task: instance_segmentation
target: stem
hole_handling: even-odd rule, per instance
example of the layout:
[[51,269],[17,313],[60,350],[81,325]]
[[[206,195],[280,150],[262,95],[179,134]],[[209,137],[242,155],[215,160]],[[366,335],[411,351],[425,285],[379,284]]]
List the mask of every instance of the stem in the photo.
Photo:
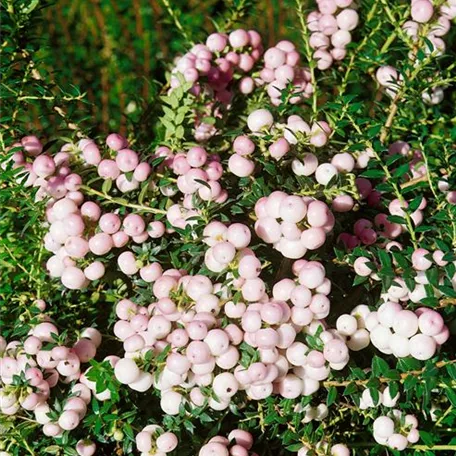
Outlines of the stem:
[[194,44],[193,42],[188,35],[181,23],[178,16],[174,10],[173,9],[169,1],[170,0],[162,0],[163,3],[168,13],[173,20],[176,27],[180,32],[184,39],[188,42],[193,45]]
[[111,196],[96,190],[82,184],[81,188],[86,194],[91,195],[97,196],[115,204],[145,212],[157,214],[164,214],[168,213],[164,210],[137,204],[130,203],[121,198],[111,197]]
[[433,446],[421,445],[415,445],[410,447],[412,449],[419,451],[429,451],[427,450],[434,451],[455,450],[456,450],[456,445],[437,445]]
[[315,71],[316,67],[316,63],[312,56],[312,50],[310,46],[309,39],[309,31],[307,26],[306,19],[303,8],[303,4],[300,0],[296,0],[297,13],[301,27],[302,34],[301,34],[304,44],[306,57],[308,61],[311,78],[311,84],[313,88],[312,97],[312,112],[314,117],[316,117],[317,113],[318,89],[316,79]]
[[[369,379],[364,380],[353,380],[338,382],[340,381],[327,381],[323,382],[323,387],[332,387],[330,386],[339,387],[345,387],[353,383],[357,385],[364,385],[368,383]],[[400,383],[404,382],[407,377],[411,375],[417,377],[425,372],[426,368],[421,369],[400,374],[401,376]],[[436,363],[435,366],[437,368],[441,368],[446,366],[451,365],[456,363],[456,358],[455,360],[443,361]],[[382,383],[387,383],[394,380],[384,377],[378,377],[378,380]]]

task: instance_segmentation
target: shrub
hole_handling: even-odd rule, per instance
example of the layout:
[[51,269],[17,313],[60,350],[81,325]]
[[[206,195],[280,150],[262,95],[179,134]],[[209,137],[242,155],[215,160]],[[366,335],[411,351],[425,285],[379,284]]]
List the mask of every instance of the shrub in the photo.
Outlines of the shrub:
[[[101,134],[79,108],[86,95],[79,88],[61,89],[40,66],[33,29],[39,22],[39,2],[10,2],[4,12],[6,64],[3,69],[2,204],[0,259],[2,263],[0,363],[1,455],[57,454],[89,456],[93,454],[236,456],[282,454],[345,456],[351,454],[452,454],[455,449],[456,368],[453,341],[456,289],[456,164],[454,114],[454,21],[456,7],[453,1],[364,2],[357,6],[349,0],[323,0],[308,8],[298,1],[293,7],[298,40],[283,39],[268,48],[256,30],[233,26],[248,10],[246,2],[236,2],[201,43],[190,43],[190,31],[181,23],[179,11],[165,1],[164,6],[185,39],[186,51],[170,63],[154,98],[128,133]],[[27,121],[36,112],[45,117],[46,131],[36,131]]]

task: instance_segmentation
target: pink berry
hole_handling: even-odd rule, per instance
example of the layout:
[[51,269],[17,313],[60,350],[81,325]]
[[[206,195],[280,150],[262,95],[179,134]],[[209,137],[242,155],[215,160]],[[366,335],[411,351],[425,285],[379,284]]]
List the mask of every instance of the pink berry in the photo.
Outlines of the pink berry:
[[429,22],[432,17],[434,13],[434,9],[432,3],[427,0],[419,0],[412,2],[411,15],[413,20],[419,23],[424,23]]
[[340,29],[348,31],[352,31],[357,27],[359,19],[358,13],[352,9],[348,8],[341,11],[337,16],[337,25]]
[[81,289],[85,287],[87,283],[87,280],[82,270],[76,267],[68,267],[64,269],[61,278],[62,284],[66,287],[70,289]]
[[252,132],[259,132],[264,129],[269,129],[273,123],[273,119],[272,115],[269,110],[263,109],[259,109],[254,111],[249,115],[247,120],[247,124],[249,128]]
[[233,149],[237,154],[242,155],[250,155],[255,149],[255,144],[251,139],[246,136],[237,136],[233,143]]
[[112,239],[110,235],[105,233],[96,233],[89,241],[89,247],[91,251],[96,255],[104,255],[112,249],[113,245]]
[[89,280],[93,280],[91,281],[98,280],[105,275],[105,266],[100,261],[96,261],[87,266],[84,270],[84,274],[87,278]]
[[246,177],[252,174],[254,170],[255,166],[254,162],[242,156],[237,154],[232,154],[228,162],[228,167],[230,171],[234,174],[239,177]]
[[67,410],[62,413],[59,418],[58,423],[60,427],[64,430],[72,430],[76,428],[79,424],[80,420],[80,418],[77,412],[72,410]]
[[92,456],[95,454],[96,450],[96,444],[93,442],[89,440],[79,440],[77,443],[76,448],[76,452],[77,452],[79,456]]
[[55,171],[55,164],[53,159],[47,155],[40,155],[34,160],[33,165],[33,172],[39,177],[47,177],[52,175]]
[[439,313],[430,309],[429,311],[422,313],[419,317],[418,322],[420,331],[424,334],[428,336],[434,336],[441,332],[444,327],[444,323],[443,319]]
[[115,179],[120,175],[120,171],[118,167],[116,162],[113,160],[107,159],[103,159],[98,165],[98,173],[101,177],[106,179],[110,178],[111,179]]
[[238,29],[232,32],[231,32],[228,39],[231,46],[236,49],[236,48],[240,48],[244,47],[248,45],[250,39],[248,34],[245,30],[241,29]]
[[118,151],[126,147],[127,147],[128,143],[124,137],[116,133],[111,133],[106,139],[106,145],[111,149],[115,151]]
[[113,234],[117,232],[120,228],[121,224],[121,221],[118,215],[113,213],[106,213],[108,214],[103,214],[99,220],[99,225],[101,230],[105,233],[109,234]]

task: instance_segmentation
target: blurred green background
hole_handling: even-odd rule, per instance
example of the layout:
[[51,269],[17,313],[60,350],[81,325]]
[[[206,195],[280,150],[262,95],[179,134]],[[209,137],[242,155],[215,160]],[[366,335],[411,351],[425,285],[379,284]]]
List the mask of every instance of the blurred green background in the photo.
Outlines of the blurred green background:
[[[226,30],[235,27],[255,28],[261,32],[267,45],[271,45],[279,39],[296,37],[289,16],[293,13],[295,0],[262,0],[258,1],[240,0],[234,1],[198,0],[141,0],[61,0],[42,9],[41,14],[44,20],[38,23],[37,33],[41,45],[38,55],[47,71],[51,74],[57,85],[68,91],[72,84],[85,93],[88,105],[78,104],[81,112],[87,113],[97,131],[125,130],[129,119],[139,120],[139,113],[144,103],[150,102],[157,85],[154,81],[162,83],[165,79],[165,72],[175,56],[184,51],[194,42],[204,41],[207,35],[217,29]],[[41,129],[45,120],[36,112],[32,120],[35,128]],[[182,26],[184,33],[179,30],[173,15]]]

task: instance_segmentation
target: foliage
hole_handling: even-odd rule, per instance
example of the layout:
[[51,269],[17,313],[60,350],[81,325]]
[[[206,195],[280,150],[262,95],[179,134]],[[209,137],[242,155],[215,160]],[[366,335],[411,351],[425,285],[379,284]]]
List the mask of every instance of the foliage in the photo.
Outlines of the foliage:
[[[93,399],[81,426],[57,439],[44,436],[32,413],[0,417],[0,449],[14,455],[75,455],[75,442],[84,437],[98,442],[98,455],[135,455],[135,436],[146,424],[159,423],[179,436],[178,455],[194,455],[212,435],[225,435],[238,426],[255,434],[255,451],[262,456],[294,454],[302,445],[314,448],[318,441],[346,443],[355,455],[399,454],[374,442],[371,423],[388,409],[382,406],[363,410],[358,405],[366,387],[374,398],[385,386],[400,393],[398,408],[419,418],[420,441],[402,452],[411,455],[454,454],[456,421],[455,307],[456,207],[438,185],[443,180],[456,190],[455,61],[456,26],[446,35],[447,51],[438,57],[424,53],[426,38],[413,43],[400,26],[411,15],[408,1],[364,0],[359,6],[360,21],[345,59],[321,72],[312,61],[305,18],[309,8],[299,2],[206,1],[56,2],[33,0],[9,0],[2,3],[1,93],[2,101],[0,144],[5,164],[14,152],[13,143],[29,133],[46,139],[44,149],[55,154],[64,143],[75,144],[84,137],[99,138],[111,131],[121,131],[143,160],[159,169],[162,159],[151,156],[159,145],[178,151],[194,145],[194,112],[200,109],[189,84],[168,93],[173,57],[201,41],[213,30],[228,31],[240,26],[258,28],[271,46],[280,39],[293,39],[312,75],[313,95],[302,104],[273,106],[264,90],[256,90],[246,98],[237,94],[230,109],[207,118],[221,133],[207,141],[206,150],[226,158],[231,154],[233,138],[246,131],[246,118],[253,110],[267,107],[279,123],[296,113],[310,123],[326,120],[332,128],[328,145],[318,149],[305,142],[292,159],[312,150],[322,163],[330,160],[336,153],[348,152],[356,158],[364,150],[372,150],[368,166],[356,174],[372,181],[385,209],[395,199],[409,204],[402,215],[389,215],[389,222],[404,226],[400,239],[404,250],[386,249],[385,242],[348,249],[337,239],[361,217],[373,219],[379,211],[360,200],[353,176],[344,175],[327,187],[290,171],[291,157],[277,162],[261,152],[257,158],[257,174],[240,178],[226,172],[222,183],[230,196],[222,205],[198,200],[199,213],[193,225],[175,229],[175,234],[136,245],[132,251],[142,263],[157,261],[166,269],[176,268],[222,280],[204,265],[203,230],[211,220],[246,223],[253,233],[255,201],[279,189],[288,193],[317,197],[329,203],[342,192],[357,198],[354,211],[337,214],[335,227],[323,247],[305,256],[323,262],[333,286],[328,324],[334,327],[337,317],[364,303],[377,310],[383,297],[399,277],[414,288],[413,253],[417,248],[442,251],[448,265],[429,268],[425,274],[429,286],[439,290],[416,303],[407,300],[407,308],[432,307],[442,315],[453,336],[431,359],[424,361],[384,354],[371,345],[359,352],[351,352],[349,365],[339,371],[333,370],[315,395],[289,399],[273,396],[260,401],[235,400],[229,408],[218,413],[205,406],[186,410],[175,416],[162,414],[159,390],[138,393],[119,383],[104,355],[123,354],[122,344],[113,336],[116,302],[125,297],[145,306],[154,300],[150,284],[138,278],[131,279],[117,269],[115,256],[107,256],[108,275],[83,290],[69,290],[48,276],[44,265],[49,256],[42,240],[48,228],[43,221],[46,202],[34,199],[37,189],[25,186],[17,170],[6,164],[0,171],[0,334],[8,340],[23,338],[42,317],[35,300],[46,300],[46,312],[60,328],[78,332],[89,325],[99,328],[104,340],[89,372],[99,391],[110,390],[110,400]],[[79,162],[77,170],[91,177],[83,192],[106,210],[124,215],[134,210],[148,221],[163,220],[174,200],[161,190],[175,184],[175,176],[168,170],[154,174],[156,188],[146,185],[126,195]],[[262,262],[262,277],[271,291],[273,283],[291,275],[291,262],[261,239],[253,249]],[[411,178],[409,156],[385,152],[394,141],[404,141],[421,152],[427,174]],[[404,78],[391,98],[377,83],[376,70],[382,65],[394,65]],[[327,404],[330,415],[323,421],[302,422],[304,406]],[[361,277],[352,266],[359,257],[367,257],[377,276]],[[430,106],[423,101],[423,92],[444,86],[444,100]],[[427,204],[424,221],[417,226],[412,218],[425,197]],[[69,395],[63,384],[52,399],[57,410]],[[242,362],[253,363],[259,354],[245,349]],[[312,348],[320,343],[318,336],[302,339]],[[161,366],[164,356],[145,360],[151,366]],[[290,97],[285,88],[281,98]]]

